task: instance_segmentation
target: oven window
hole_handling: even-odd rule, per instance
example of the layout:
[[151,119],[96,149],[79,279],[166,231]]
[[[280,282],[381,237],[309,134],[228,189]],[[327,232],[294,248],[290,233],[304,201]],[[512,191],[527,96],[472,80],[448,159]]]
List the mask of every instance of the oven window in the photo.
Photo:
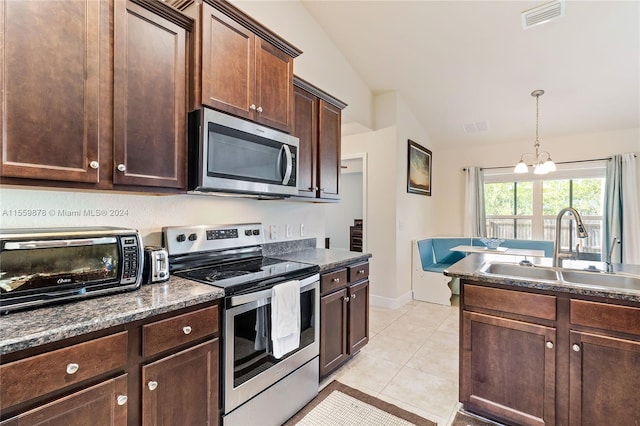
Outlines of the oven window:
[[[209,123],[208,146],[207,173],[210,176],[228,178],[239,178],[244,180],[277,184],[282,182],[286,163],[281,150],[282,144],[232,129],[227,128]],[[291,147],[291,149],[295,157],[295,147]]]
[[95,283],[112,280],[117,277],[119,253],[117,243],[71,247],[61,247],[11,250],[3,249],[0,253],[0,292],[13,294],[46,288],[52,288],[89,282]]
[[298,349],[287,354],[279,359],[273,357],[270,337],[271,321],[271,304],[267,304],[234,316],[234,364],[233,383],[235,388],[268,369],[301,349],[314,343],[315,337],[315,317],[314,306],[315,290],[310,290],[300,294],[301,325],[300,345]]

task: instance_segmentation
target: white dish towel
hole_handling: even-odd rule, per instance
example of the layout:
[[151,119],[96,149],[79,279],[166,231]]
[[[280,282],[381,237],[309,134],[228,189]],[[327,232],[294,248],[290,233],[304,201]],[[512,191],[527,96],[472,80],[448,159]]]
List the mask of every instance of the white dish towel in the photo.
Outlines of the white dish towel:
[[298,348],[300,344],[300,281],[296,280],[292,280],[272,287],[271,306],[271,337],[273,345],[273,356],[279,359],[284,355]]

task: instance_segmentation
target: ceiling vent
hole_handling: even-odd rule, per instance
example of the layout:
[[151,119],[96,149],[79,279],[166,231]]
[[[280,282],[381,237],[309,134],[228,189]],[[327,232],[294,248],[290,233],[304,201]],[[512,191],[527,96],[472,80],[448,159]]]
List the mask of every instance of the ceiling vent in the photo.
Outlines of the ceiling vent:
[[537,25],[543,24],[560,17],[564,16],[565,12],[565,0],[556,0],[528,10],[521,13],[523,29],[527,29]]
[[468,134],[487,131],[489,130],[489,126],[487,121],[485,120],[486,121],[482,121],[471,123],[469,123],[463,124],[463,128],[465,133]]

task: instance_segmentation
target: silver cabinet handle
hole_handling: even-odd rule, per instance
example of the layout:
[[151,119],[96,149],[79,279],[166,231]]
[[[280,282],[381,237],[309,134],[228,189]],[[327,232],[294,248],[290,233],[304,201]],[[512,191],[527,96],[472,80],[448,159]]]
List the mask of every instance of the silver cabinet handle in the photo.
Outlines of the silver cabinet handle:
[[148,385],[148,389],[151,391],[155,390],[157,388],[158,384],[156,381],[149,381],[147,387]]
[[259,107],[256,109],[258,113],[264,112],[263,111],[262,107]]
[[249,109],[254,111],[256,110],[256,106],[255,104],[251,104],[249,107]]
[[553,342],[549,341],[546,342],[546,347],[550,349],[552,349],[554,346]]
[[93,169],[98,169],[99,167],[99,162],[94,160],[89,163],[89,167]]
[[358,274],[364,274],[365,272],[365,270],[363,269],[359,270],[358,269]]
[[333,277],[332,282],[338,283],[340,282],[340,278],[334,278]]
[[351,297],[351,299],[356,299],[356,294],[353,294]]
[[190,326],[186,326],[182,328],[184,335],[189,335],[192,331],[192,327]]
[[128,399],[129,398],[125,395],[119,395],[117,398],[117,404],[121,406],[126,404]]
[[581,348],[579,344],[573,344],[572,347],[573,351],[578,352],[580,352]]
[[75,363],[69,363],[68,365],[67,363],[66,370],[67,374],[75,374],[79,369],[79,364]]
[[349,300],[349,297],[344,297],[344,301],[347,302],[349,302],[350,298]]
[[117,165],[117,170],[121,172],[125,172],[126,171],[126,167],[124,163],[123,165],[122,163]]

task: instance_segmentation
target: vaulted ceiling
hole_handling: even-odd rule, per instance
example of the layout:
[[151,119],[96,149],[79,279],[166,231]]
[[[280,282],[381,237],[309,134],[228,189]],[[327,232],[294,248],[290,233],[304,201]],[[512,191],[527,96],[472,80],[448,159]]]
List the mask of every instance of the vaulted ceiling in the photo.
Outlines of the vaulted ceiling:
[[542,88],[546,92],[540,99],[540,138],[632,128],[640,128],[640,1],[567,1],[564,16],[547,23],[523,30],[520,13],[545,3],[528,1],[347,1],[302,0],[303,4],[325,31],[374,93],[398,91],[428,132],[435,146],[461,146],[488,144],[535,139],[535,98],[530,95],[533,90]]

